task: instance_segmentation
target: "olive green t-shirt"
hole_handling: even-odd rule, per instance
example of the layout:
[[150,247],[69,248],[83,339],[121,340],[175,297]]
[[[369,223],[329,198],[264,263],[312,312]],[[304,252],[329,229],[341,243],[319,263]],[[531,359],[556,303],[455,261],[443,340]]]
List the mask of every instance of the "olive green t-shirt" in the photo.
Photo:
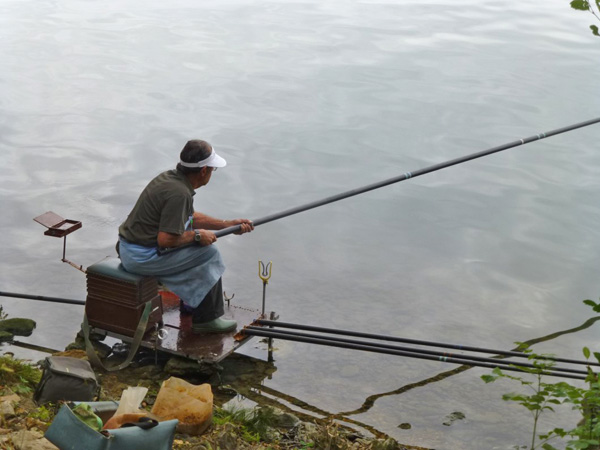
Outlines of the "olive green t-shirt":
[[133,209],[127,218],[119,228],[119,234],[128,241],[139,245],[150,246],[157,246],[157,237],[159,231],[180,235],[184,232],[194,211],[193,206],[193,196],[195,192],[187,177],[176,170],[170,170],[160,174],[151,181],[142,192]]

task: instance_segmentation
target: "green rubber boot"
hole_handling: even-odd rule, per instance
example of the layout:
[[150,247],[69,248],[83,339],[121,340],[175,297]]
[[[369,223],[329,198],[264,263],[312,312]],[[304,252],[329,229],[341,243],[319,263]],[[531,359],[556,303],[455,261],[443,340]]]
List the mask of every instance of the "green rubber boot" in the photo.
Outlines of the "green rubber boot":
[[201,334],[220,333],[224,333],[229,332],[235,330],[237,326],[237,322],[233,320],[229,320],[220,318],[217,318],[211,321],[202,323],[192,323],[192,329],[193,333]]

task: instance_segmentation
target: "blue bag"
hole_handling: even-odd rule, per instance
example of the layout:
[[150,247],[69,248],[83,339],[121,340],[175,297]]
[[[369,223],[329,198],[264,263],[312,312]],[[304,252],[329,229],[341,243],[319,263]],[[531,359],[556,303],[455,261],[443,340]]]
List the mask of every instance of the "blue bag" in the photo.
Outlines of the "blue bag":
[[[178,420],[172,420],[160,422],[150,428],[134,426],[98,432],[83,422],[76,416],[68,405],[63,405],[45,434],[46,438],[61,450],[171,450]],[[94,411],[106,421],[116,410],[118,406],[118,402],[88,402]]]

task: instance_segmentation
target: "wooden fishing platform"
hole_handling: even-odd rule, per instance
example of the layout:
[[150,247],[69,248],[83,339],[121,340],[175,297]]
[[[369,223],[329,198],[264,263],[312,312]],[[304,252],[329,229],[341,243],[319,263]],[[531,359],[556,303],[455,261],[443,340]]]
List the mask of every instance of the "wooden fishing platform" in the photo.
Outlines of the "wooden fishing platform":
[[[156,327],[145,334],[139,346],[155,351],[167,353],[203,362],[212,363],[220,362],[254,337],[239,335],[239,330],[246,326],[251,324],[261,317],[260,311],[225,303],[225,311],[224,318],[236,320],[238,324],[237,330],[228,333],[210,334],[196,334],[191,331],[192,319],[191,314],[179,312],[179,300],[175,295],[162,295],[162,301],[163,312],[162,319],[162,327]],[[93,325],[90,330],[94,333],[115,338],[130,343],[134,341],[132,337],[98,327]]]
[[[64,238],[62,261],[68,263],[86,274],[87,298],[84,304],[86,317],[89,322],[89,331],[99,336],[109,336],[130,344],[133,349],[137,348],[138,340],[134,338],[137,327],[145,327],[145,333],[138,345],[156,352],[172,354],[195,360],[209,363],[220,362],[254,337],[240,333],[244,327],[254,324],[257,319],[265,318],[276,319],[275,313],[271,312],[263,314],[258,310],[231,304],[232,297],[226,300],[224,318],[235,320],[238,325],[237,329],[229,333],[207,334],[197,334],[192,332],[192,314],[180,311],[180,299],[170,291],[162,290],[156,278],[129,273],[123,268],[118,258],[107,257],[84,270],[82,266],[77,265],[66,259],[66,236],[81,227],[81,222],[63,218],[51,210],[33,219],[47,228],[45,235]],[[265,286],[268,279],[266,273],[260,276]],[[146,322],[141,320],[145,309],[148,313]],[[264,290],[262,310],[264,311]]]

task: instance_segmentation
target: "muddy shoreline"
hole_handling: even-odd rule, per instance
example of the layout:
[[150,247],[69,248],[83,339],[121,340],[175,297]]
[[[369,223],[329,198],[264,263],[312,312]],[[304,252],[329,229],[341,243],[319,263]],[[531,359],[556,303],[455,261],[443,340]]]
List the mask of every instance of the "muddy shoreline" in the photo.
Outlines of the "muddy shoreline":
[[[318,449],[427,450],[400,444],[388,436],[366,436],[334,418],[321,419],[299,411],[284,407],[279,402],[265,402],[263,397],[259,403],[246,409],[251,413],[266,410],[271,418],[265,432],[251,437],[242,423],[214,421],[200,437],[176,433],[173,449],[304,449],[313,448]],[[234,354],[217,366],[203,366],[182,358],[171,358],[154,362],[152,356],[142,354],[127,368],[114,372],[94,369],[101,387],[98,401],[119,400],[124,389],[130,386],[143,386],[149,389],[142,406],[149,410],[153,404],[162,382],[171,376],[176,376],[194,384],[210,383],[214,397],[214,411],[216,416],[222,416],[234,399],[250,400],[253,405],[253,387],[275,370],[269,363],[241,355]],[[61,404],[36,405],[32,398],[35,387],[41,375],[40,361],[21,360],[6,352],[0,358],[0,368],[5,375],[24,368],[28,376],[12,379],[7,376],[0,377],[0,447],[13,450],[48,450],[56,448],[43,437]],[[82,340],[78,339],[65,350],[54,355],[86,359]],[[109,352],[110,348],[100,342],[95,342],[95,347],[100,354]],[[31,334],[36,324],[28,322],[29,330],[19,330],[17,334],[24,335]],[[119,362],[118,352],[111,357],[115,365]]]

